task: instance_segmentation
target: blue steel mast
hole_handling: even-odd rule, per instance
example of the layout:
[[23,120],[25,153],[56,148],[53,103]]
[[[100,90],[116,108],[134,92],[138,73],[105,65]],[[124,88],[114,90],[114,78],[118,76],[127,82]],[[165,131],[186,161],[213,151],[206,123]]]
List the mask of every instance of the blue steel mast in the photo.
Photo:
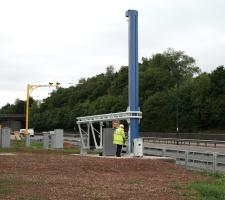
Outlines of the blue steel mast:
[[[129,108],[127,108],[131,111],[139,111],[139,76],[138,55],[138,12],[135,10],[129,10],[127,11],[126,12],[126,17],[128,17],[129,29]],[[138,138],[139,138],[139,119],[135,118],[131,119],[130,120],[129,129],[130,133],[129,138],[129,148],[130,152],[133,152],[133,139]]]

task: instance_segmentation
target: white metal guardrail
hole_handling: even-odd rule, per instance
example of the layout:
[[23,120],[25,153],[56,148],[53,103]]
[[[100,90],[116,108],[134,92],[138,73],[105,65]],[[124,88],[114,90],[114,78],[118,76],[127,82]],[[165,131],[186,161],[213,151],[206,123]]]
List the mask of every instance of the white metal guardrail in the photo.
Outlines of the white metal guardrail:
[[215,149],[218,145],[222,145],[225,146],[225,141],[213,140],[207,140],[191,139],[186,139],[172,138],[168,138],[152,137],[143,137],[143,140],[146,142],[158,143],[173,144],[187,145],[191,145],[195,144],[195,145],[199,146],[203,145],[207,147],[207,146],[211,145],[215,147]]
[[188,168],[196,168],[206,170],[210,170],[214,172],[219,171],[225,172],[225,154],[220,153],[216,152],[206,152],[183,150],[172,149],[151,147],[145,147],[144,150],[144,154],[147,155],[162,156],[175,158],[176,159],[176,163],[182,165],[186,166]]

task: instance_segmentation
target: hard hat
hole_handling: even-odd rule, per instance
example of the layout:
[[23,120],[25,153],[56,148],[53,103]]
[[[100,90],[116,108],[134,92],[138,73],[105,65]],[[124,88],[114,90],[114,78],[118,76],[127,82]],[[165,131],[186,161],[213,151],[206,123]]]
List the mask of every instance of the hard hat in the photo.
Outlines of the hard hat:
[[121,123],[119,127],[121,128],[124,128],[124,125],[122,124]]

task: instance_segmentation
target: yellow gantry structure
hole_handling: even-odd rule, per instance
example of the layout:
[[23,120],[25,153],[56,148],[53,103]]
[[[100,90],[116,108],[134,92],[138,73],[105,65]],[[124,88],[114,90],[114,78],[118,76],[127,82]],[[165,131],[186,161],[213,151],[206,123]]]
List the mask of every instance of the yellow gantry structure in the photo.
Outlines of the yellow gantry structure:
[[26,106],[26,128],[25,135],[26,135],[30,134],[28,133],[29,123],[29,99],[32,92],[34,90],[41,87],[54,87],[58,88],[60,84],[61,83],[56,82],[55,84],[50,82],[48,83],[50,84],[43,85],[33,84],[35,85],[27,84],[27,91]]

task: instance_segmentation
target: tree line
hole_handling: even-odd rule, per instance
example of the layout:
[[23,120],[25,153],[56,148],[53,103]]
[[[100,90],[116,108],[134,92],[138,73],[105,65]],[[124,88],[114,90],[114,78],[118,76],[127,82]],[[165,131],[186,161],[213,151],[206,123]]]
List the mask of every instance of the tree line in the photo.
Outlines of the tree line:
[[[224,130],[225,126],[225,70],[224,66],[218,66],[215,70],[210,73],[202,72],[196,64],[195,59],[187,55],[182,51],[176,51],[172,49],[167,49],[166,51],[152,55],[150,58],[143,58],[139,66],[139,88],[140,108],[143,114],[143,118],[140,124],[140,131],[157,131],[161,132],[168,131],[175,132],[178,126],[180,132],[190,132],[212,130]],[[126,111],[128,103],[128,66],[122,66],[119,71],[115,71],[114,66],[106,66],[106,72],[89,78],[81,78],[76,86],[72,86],[68,88],[59,88],[53,91],[49,97],[40,102],[36,101],[31,98],[30,109],[30,127],[34,127],[37,130],[50,130],[56,128],[63,128],[70,131],[74,128],[76,117]],[[0,109],[0,113],[13,113],[17,114],[25,112],[25,102],[17,99],[14,104],[7,104]]]

